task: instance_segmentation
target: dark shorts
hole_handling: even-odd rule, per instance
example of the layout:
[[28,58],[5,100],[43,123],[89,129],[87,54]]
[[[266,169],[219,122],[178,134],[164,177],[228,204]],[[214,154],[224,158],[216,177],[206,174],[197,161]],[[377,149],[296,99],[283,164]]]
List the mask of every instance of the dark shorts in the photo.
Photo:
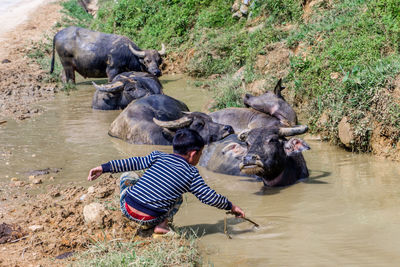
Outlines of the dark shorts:
[[135,173],[129,172],[123,172],[120,178],[120,208],[123,214],[129,219],[139,224],[149,226],[154,226],[159,224],[167,218],[171,222],[174,216],[177,212],[179,210],[180,206],[183,202],[182,197],[179,198],[168,212],[158,217],[152,218],[154,219],[140,218],[143,216],[135,216],[138,214],[132,214],[132,212],[128,212],[125,199],[127,192],[128,187],[134,185],[139,179]]

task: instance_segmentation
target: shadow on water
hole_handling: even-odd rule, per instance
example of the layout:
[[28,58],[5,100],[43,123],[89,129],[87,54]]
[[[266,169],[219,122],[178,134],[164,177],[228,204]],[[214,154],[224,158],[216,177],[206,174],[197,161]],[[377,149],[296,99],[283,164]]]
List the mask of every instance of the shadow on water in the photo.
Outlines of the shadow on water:
[[[329,182],[328,182],[317,180],[323,178],[331,176],[331,172],[321,171],[310,171],[310,177],[303,179],[302,179],[295,184],[294,185],[279,187],[271,187],[261,186],[260,191],[253,193],[256,195],[271,195],[280,193],[284,190],[296,185],[300,183],[309,184],[329,184]],[[257,179],[253,179],[253,180],[258,182],[261,180]],[[314,172],[318,174],[319,175],[313,176]],[[250,182],[250,179],[246,180]]]
[[[328,182],[322,181],[321,181],[318,179],[325,178],[326,178],[330,176],[331,174],[331,172],[324,171],[320,170],[311,170],[310,172],[311,174],[309,178],[304,180],[303,183],[310,184],[328,184]],[[314,172],[319,175],[314,176]]]
[[[186,233],[188,236],[192,233],[199,237],[215,234],[224,234],[224,218],[215,223],[207,224],[196,224],[179,227],[179,229],[182,233]],[[226,218],[227,229],[229,234],[237,235],[249,233],[254,232],[257,228],[251,224],[242,219],[238,218]],[[248,228],[240,230],[238,229],[232,229],[232,226],[238,225],[243,223],[244,224],[248,223]]]

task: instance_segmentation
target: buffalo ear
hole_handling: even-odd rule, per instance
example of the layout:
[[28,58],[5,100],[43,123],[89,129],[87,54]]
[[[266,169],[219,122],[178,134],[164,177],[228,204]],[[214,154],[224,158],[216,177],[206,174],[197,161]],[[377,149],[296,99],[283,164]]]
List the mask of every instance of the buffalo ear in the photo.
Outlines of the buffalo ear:
[[222,149],[222,154],[224,155],[228,153],[231,153],[235,158],[238,157],[244,156],[247,151],[248,150],[239,144],[234,142],[231,142]]
[[311,149],[307,143],[303,140],[298,138],[292,138],[284,144],[284,150],[288,157],[289,156],[290,156],[297,153],[301,153],[302,151]]
[[242,131],[238,134],[238,139],[243,142],[245,142],[248,136],[248,134],[250,131],[250,129],[246,129]]

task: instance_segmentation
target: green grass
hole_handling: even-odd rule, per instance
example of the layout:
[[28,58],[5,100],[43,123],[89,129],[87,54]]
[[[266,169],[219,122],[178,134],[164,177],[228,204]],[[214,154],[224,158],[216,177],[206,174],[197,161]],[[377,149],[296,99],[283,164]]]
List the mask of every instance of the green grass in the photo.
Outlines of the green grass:
[[170,238],[152,239],[145,239],[141,241],[122,242],[118,239],[114,240],[106,240],[94,242],[87,251],[79,255],[78,260],[74,265],[75,266],[148,266],[201,266],[201,258],[198,252],[196,242],[196,235],[191,233],[175,239]]
[[[388,85],[388,80],[393,79],[400,72],[400,58],[398,44],[396,44],[397,28],[396,23],[387,24],[385,19],[389,14],[382,13],[388,10],[382,6],[382,0],[378,4],[374,1],[348,1],[337,3],[335,7],[320,14],[319,20],[309,25],[303,25],[300,32],[293,33],[288,39],[291,45],[302,42],[308,43],[312,48],[311,53],[305,58],[300,56],[291,58],[291,73],[289,77],[294,82],[295,92],[300,98],[309,99],[311,104],[308,108],[310,126],[314,132],[322,132],[328,140],[339,143],[337,129],[337,125],[344,116],[348,117],[355,130],[355,140],[352,145],[352,149],[356,151],[370,151],[369,141],[373,127],[373,123],[377,122],[388,128],[397,128],[396,133],[390,137],[395,144],[398,140],[400,131],[398,119],[390,114],[399,114],[400,110],[398,105],[392,100],[385,98],[388,102],[383,103],[381,99],[385,97],[385,89]],[[319,117],[328,110],[330,114],[328,122],[324,125],[317,124]],[[376,106],[377,101],[389,107],[383,111],[381,106]],[[336,79],[330,78],[332,73],[337,73],[340,77]],[[320,37],[320,41],[315,43],[316,37]],[[390,109],[390,113],[386,111]]]

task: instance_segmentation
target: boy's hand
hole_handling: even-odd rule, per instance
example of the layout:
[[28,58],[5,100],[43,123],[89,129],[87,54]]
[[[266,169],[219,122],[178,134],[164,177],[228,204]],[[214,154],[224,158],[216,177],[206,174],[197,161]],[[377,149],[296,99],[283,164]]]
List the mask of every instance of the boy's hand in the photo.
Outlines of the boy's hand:
[[239,207],[233,204],[232,203],[232,207],[231,212],[235,214],[236,217],[244,218],[245,216],[245,214],[243,210]]
[[89,173],[88,178],[89,181],[92,181],[98,178],[103,172],[103,170],[101,166],[97,166],[99,167],[92,168]]

